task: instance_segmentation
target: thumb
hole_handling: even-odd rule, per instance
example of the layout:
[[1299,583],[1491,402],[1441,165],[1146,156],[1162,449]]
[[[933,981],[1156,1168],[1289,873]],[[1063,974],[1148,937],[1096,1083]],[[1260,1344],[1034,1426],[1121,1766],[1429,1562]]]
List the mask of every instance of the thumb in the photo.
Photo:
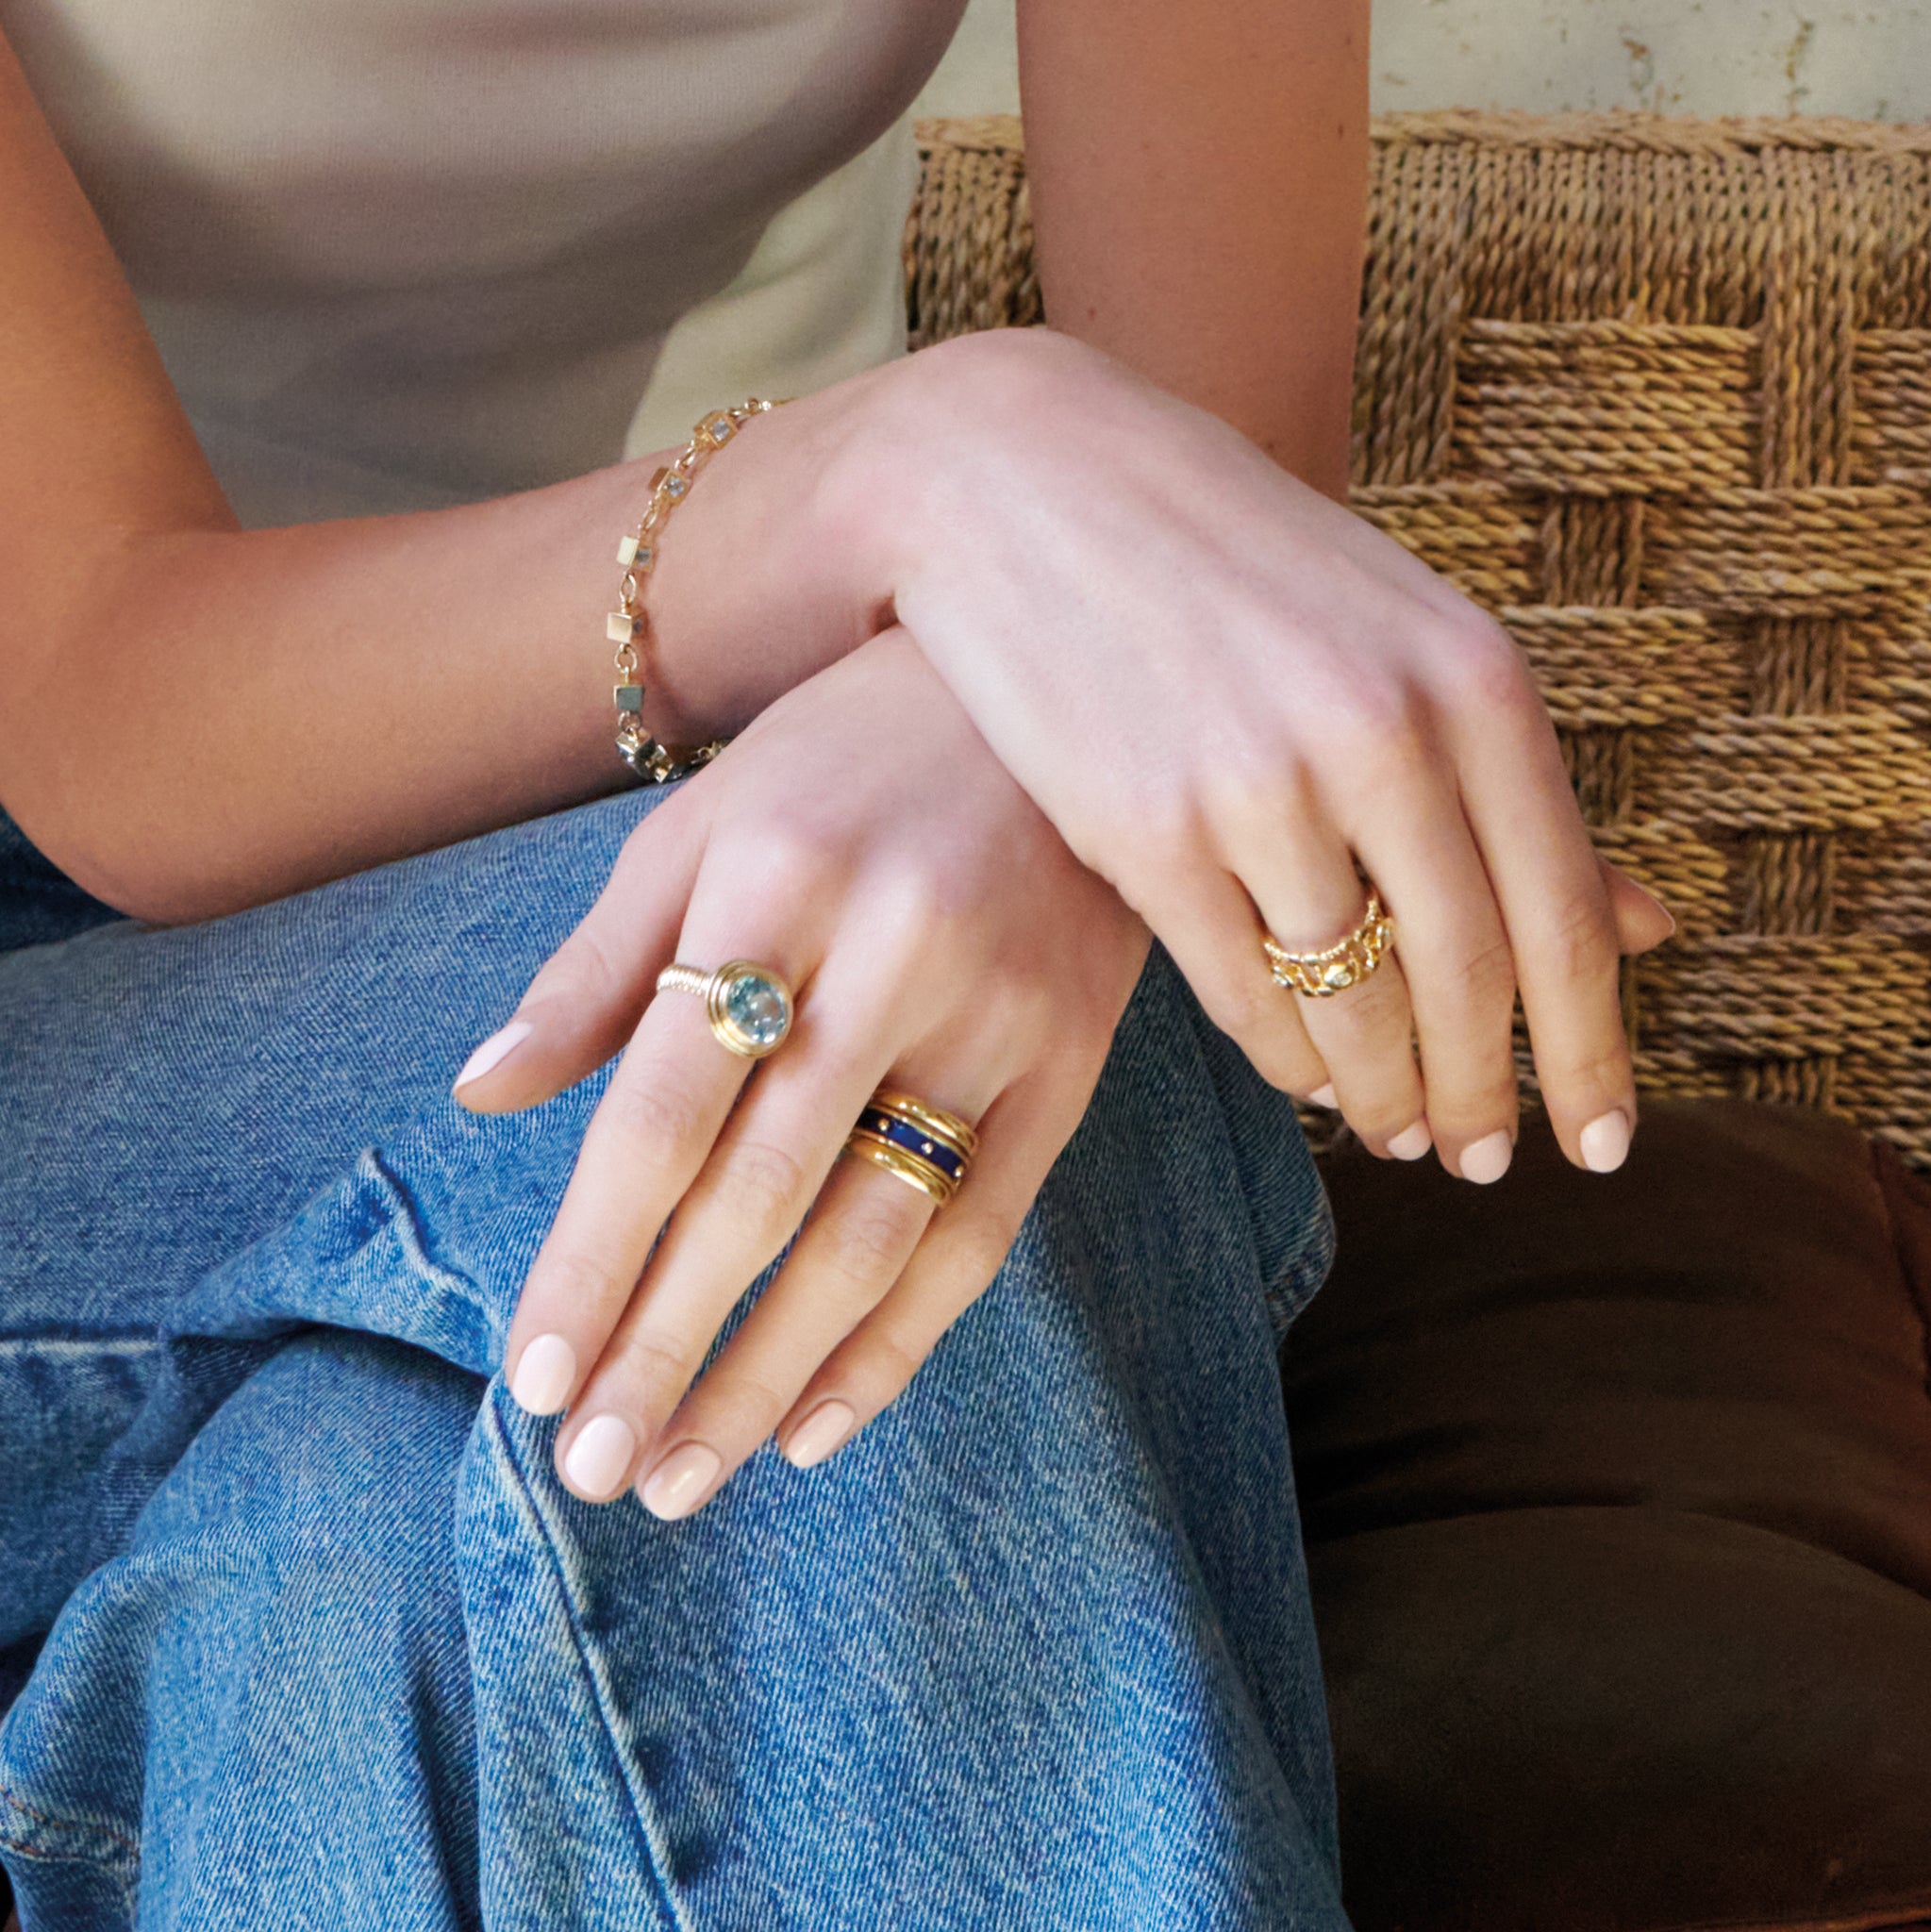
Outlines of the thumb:
[[513,1112],[539,1104],[591,1074],[624,1046],[655,991],[658,974],[672,961],[703,848],[708,815],[671,799],[631,832],[600,895],[577,926],[533,977],[509,1022],[477,1047],[454,1081],[454,1098],[472,1112]]
[[1598,859],[1608,892],[1622,954],[1634,956],[1655,948],[1676,930],[1676,922],[1663,903],[1615,865],[1599,856]]

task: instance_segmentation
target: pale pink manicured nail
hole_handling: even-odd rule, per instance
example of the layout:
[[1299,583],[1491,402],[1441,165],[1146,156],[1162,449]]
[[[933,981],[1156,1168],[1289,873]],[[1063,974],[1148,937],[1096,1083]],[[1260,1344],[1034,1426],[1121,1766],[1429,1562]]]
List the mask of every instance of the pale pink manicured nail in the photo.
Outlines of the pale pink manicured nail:
[[1461,1176],[1472,1182],[1486,1185],[1498,1181],[1507,1170],[1512,1160],[1513,1141],[1506,1130],[1499,1130],[1463,1149],[1458,1164]]
[[1431,1131],[1423,1119],[1413,1124],[1408,1128],[1390,1138],[1387,1144],[1389,1153],[1398,1159],[1407,1161],[1419,1159],[1427,1153],[1433,1144]]
[[1622,1166],[1627,1156],[1631,1142],[1631,1129],[1627,1115],[1618,1108],[1591,1121],[1580,1131],[1580,1149],[1585,1164],[1590,1171],[1600,1174],[1611,1173]]
[[454,1091],[497,1068],[533,1031],[532,1022],[512,1021],[481,1043],[471,1056],[452,1084]]
[[808,1469],[829,1458],[847,1440],[857,1420],[854,1409],[842,1400],[834,1399],[824,1402],[811,1411],[788,1439],[782,1453],[797,1469]]
[[636,1453],[636,1438],[629,1425],[617,1416],[606,1414],[592,1419],[575,1439],[565,1458],[565,1473],[575,1488],[592,1499],[602,1501],[614,1494],[621,1486]]
[[1310,1104],[1332,1110],[1338,1107],[1338,1098],[1333,1084],[1329,1083],[1307,1096]]
[[705,1444],[692,1442],[682,1445],[658,1466],[641,1487],[641,1501],[658,1518],[668,1521],[683,1517],[694,1508],[722,1467],[719,1454]]
[[576,1374],[576,1351],[558,1334],[541,1334],[524,1348],[510,1387],[512,1396],[524,1410],[535,1415],[551,1415],[564,1408]]

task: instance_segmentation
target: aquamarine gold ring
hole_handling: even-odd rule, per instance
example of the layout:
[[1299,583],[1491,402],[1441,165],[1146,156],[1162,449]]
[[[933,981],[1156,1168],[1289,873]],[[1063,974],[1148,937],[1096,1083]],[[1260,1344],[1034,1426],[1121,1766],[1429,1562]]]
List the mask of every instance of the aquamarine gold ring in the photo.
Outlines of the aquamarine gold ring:
[[761,1058],[775,1051],[790,1034],[795,1014],[791,987],[779,973],[756,961],[732,960],[711,971],[678,963],[665,967],[657,979],[657,991],[692,993],[703,999],[713,1036],[733,1054],[748,1058]]

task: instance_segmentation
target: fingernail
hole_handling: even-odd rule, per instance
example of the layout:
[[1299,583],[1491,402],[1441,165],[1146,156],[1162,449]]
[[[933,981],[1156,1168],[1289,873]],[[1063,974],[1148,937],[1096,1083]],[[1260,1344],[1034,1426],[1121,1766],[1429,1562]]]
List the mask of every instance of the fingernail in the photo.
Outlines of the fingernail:
[[1668,936],[1676,930],[1676,921],[1667,905],[1654,892],[1639,885],[1638,889],[1650,903],[1668,921]]
[[1399,1160],[1407,1161],[1418,1159],[1427,1153],[1433,1144],[1431,1132],[1425,1120],[1421,1120],[1389,1140],[1387,1143],[1388,1152]]
[[1600,1174],[1612,1173],[1623,1164],[1631,1145],[1631,1128],[1627,1114],[1617,1108],[1589,1123],[1581,1131],[1579,1141],[1584,1163],[1590,1171]]
[[601,1415],[590,1422],[573,1442],[564,1461],[565,1474],[575,1488],[596,1501],[607,1500],[619,1490],[636,1454],[636,1437],[627,1424],[614,1415]]
[[524,1348],[510,1388],[512,1396],[524,1410],[535,1415],[551,1415],[564,1408],[576,1374],[576,1353],[570,1343],[558,1334],[544,1334],[536,1338]]
[[855,1410],[842,1400],[831,1399],[821,1404],[808,1414],[784,1443],[782,1453],[797,1469],[808,1469],[827,1459],[848,1439],[856,1422]]
[[685,1443],[660,1463],[641,1487],[641,1499],[653,1514],[665,1521],[680,1519],[693,1509],[721,1469],[721,1457],[714,1450],[701,1443]]
[[1461,1176],[1469,1181],[1483,1185],[1492,1184],[1503,1176],[1512,1161],[1513,1142],[1507,1130],[1498,1130],[1462,1150],[1458,1164]]
[[533,1031],[533,1023],[519,1020],[509,1023],[484,1041],[475,1049],[451,1085],[454,1091],[499,1067]]
[[1328,1109],[1335,1109],[1338,1106],[1338,1098],[1334,1085],[1329,1083],[1307,1096],[1311,1104]]

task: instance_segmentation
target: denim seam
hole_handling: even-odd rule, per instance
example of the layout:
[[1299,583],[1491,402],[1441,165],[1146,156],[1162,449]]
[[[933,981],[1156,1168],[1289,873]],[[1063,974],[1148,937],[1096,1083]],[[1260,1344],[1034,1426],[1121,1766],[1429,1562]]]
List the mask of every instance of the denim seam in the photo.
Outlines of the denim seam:
[[107,1846],[105,1850],[57,1851],[41,1848],[0,1825],[0,1846],[25,1860],[44,1865],[82,1865],[106,1874],[122,1891],[129,1924],[135,1918],[141,1854],[139,1843],[106,1826],[55,1817],[29,1806],[6,1788],[0,1785],[0,1803],[41,1828]]
[[[112,1846],[115,1851],[103,1857],[124,1855],[138,1860],[140,1854],[139,1841],[104,1825],[65,1819],[36,1809],[4,1786],[0,1786],[0,1802],[38,1824],[83,1838],[92,1836]],[[9,1836],[7,1840],[10,1846],[27,1856],[35,1856],[27,1845],[15,1843]]]
[[648,1858],[651,1874],[665,1910],[678,1932],[695,1932],[672,1892],[663,1833],[645,1791],[640,1791],[611,1708],[612,1696],[594,1662],[591,1643],[582,1627],[562,1557],[547,1515],[497,1410],[494,1390],[485,1397],[483,1410],[488,1427],[515,1478],[521,1503],[550,1557],[573,1641]]

